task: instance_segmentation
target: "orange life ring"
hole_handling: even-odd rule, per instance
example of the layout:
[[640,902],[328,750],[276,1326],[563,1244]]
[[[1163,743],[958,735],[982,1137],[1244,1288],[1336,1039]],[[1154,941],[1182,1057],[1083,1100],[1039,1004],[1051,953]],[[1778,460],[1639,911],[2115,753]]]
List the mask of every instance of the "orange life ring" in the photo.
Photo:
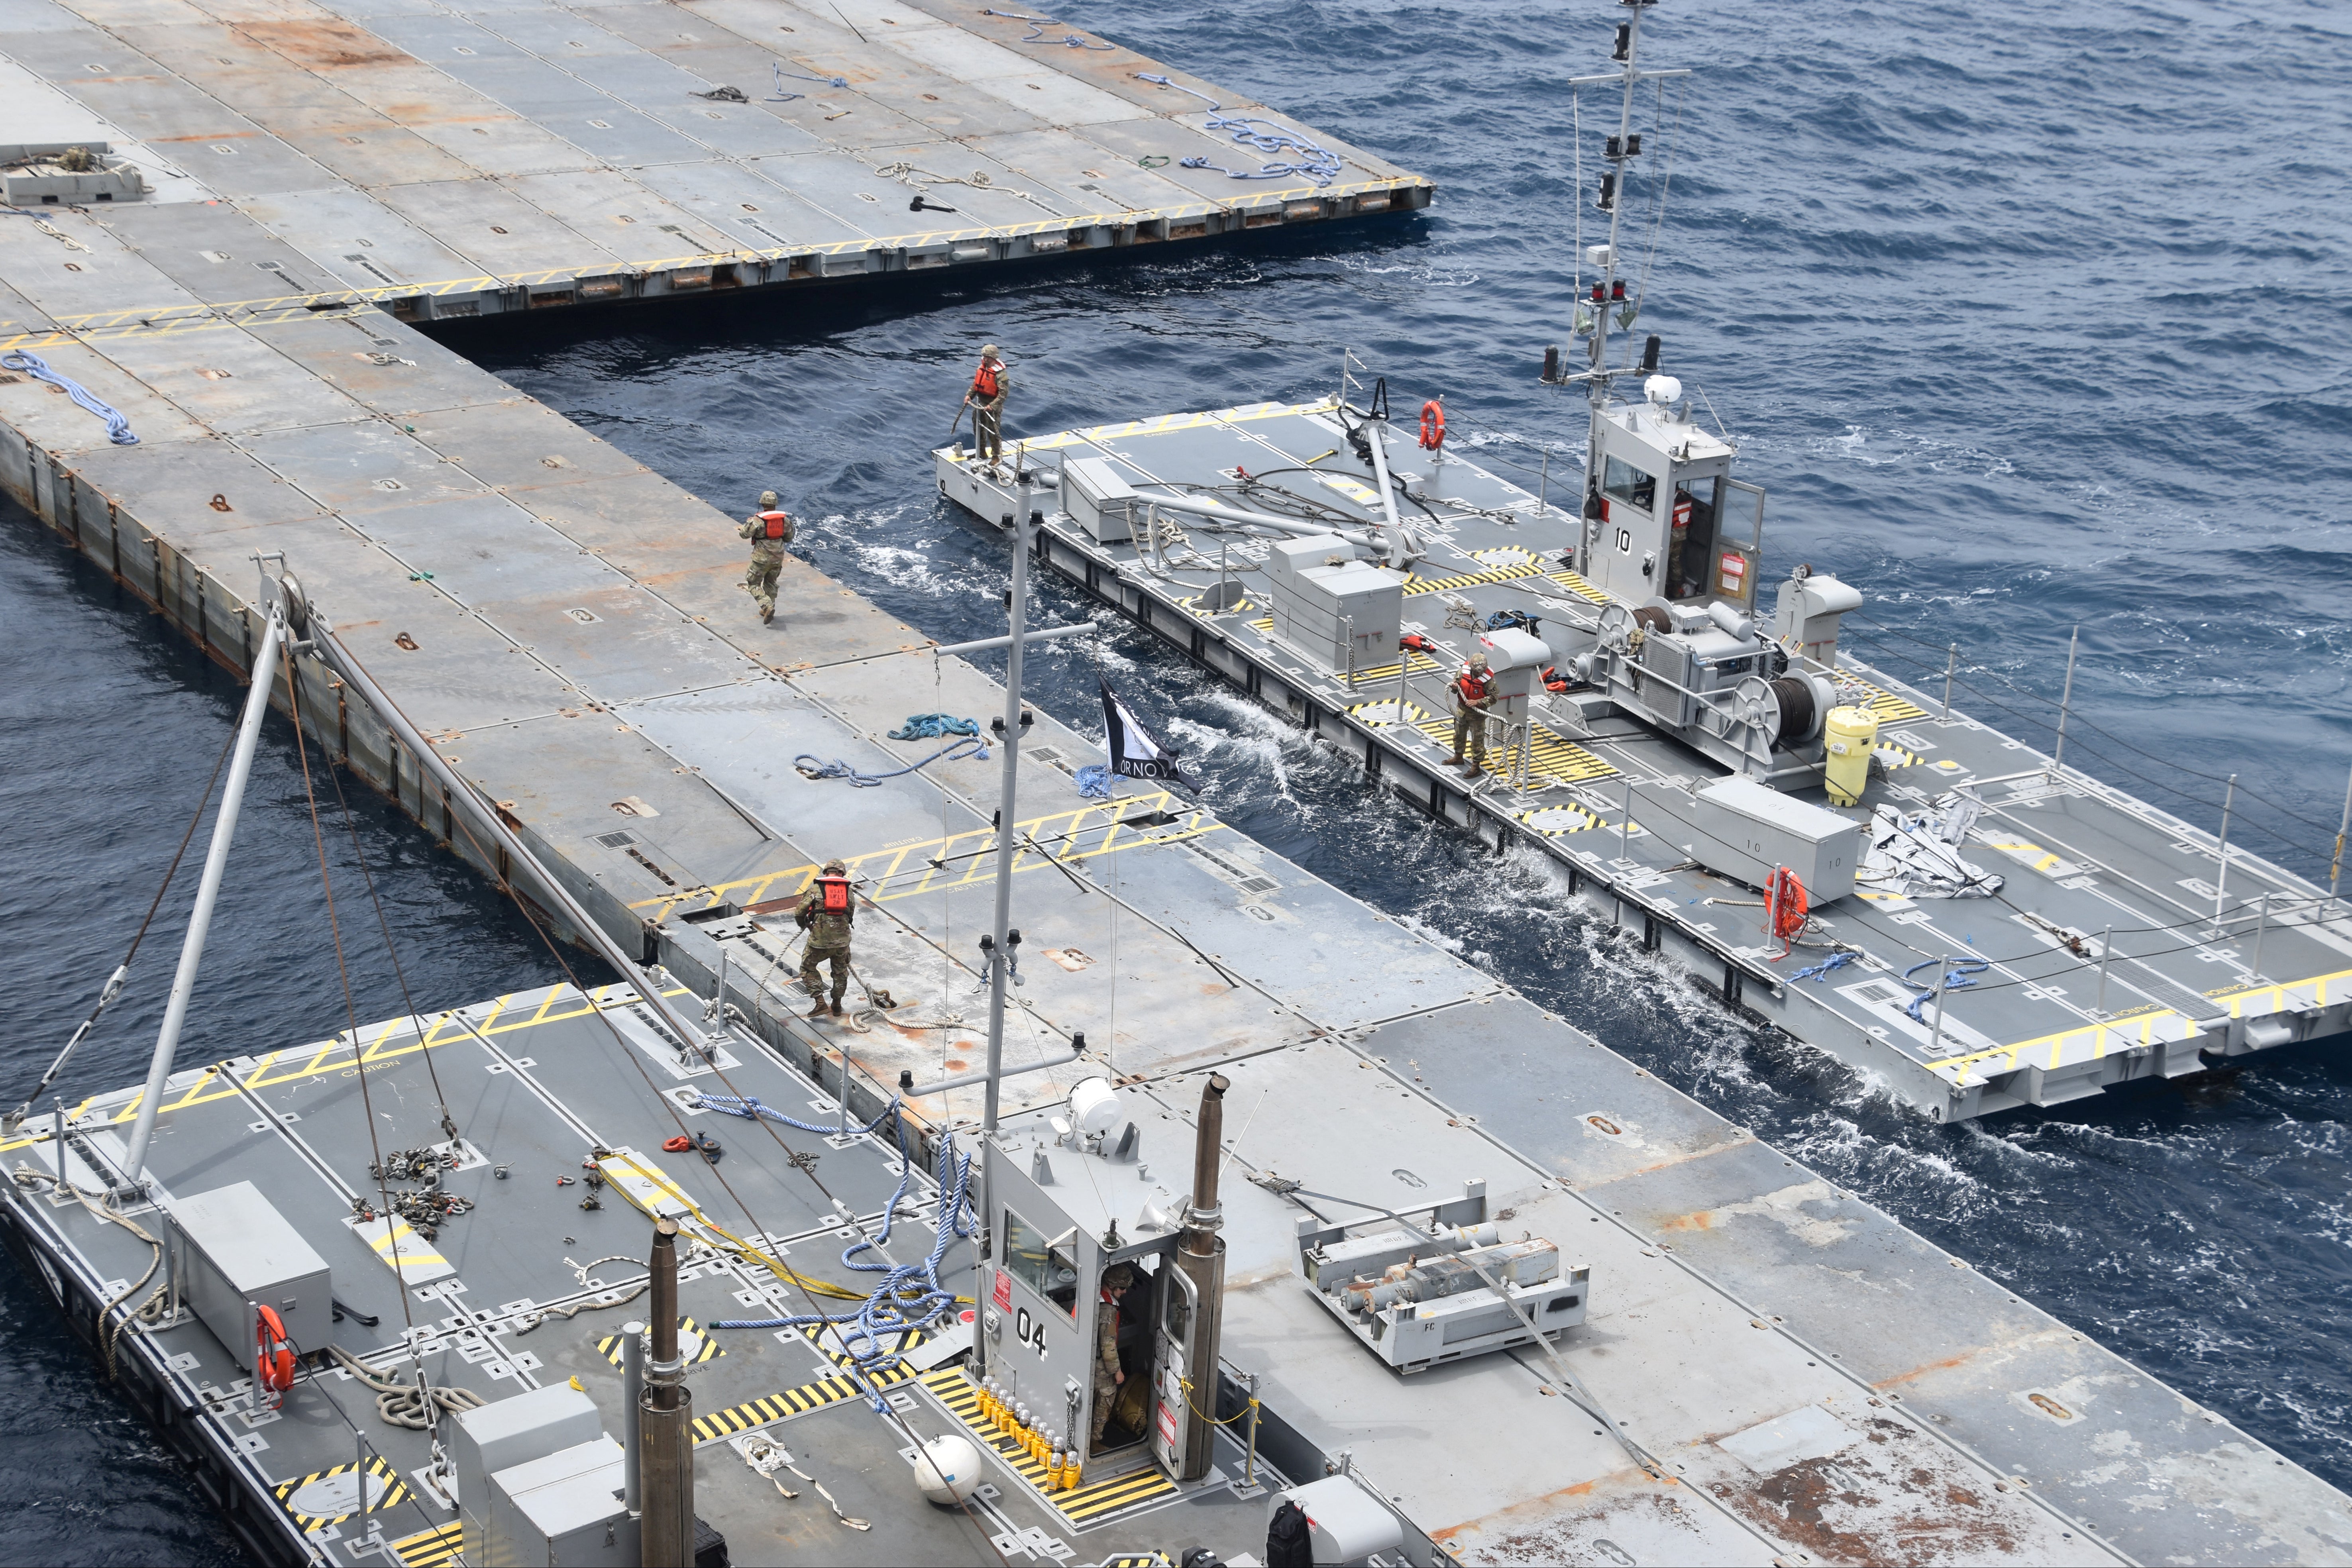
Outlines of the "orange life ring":
[[1421,412],[1419,444],[1422,448],[1433,451],[1441,449],[1445,432],[1445,421],[1443,408],[1435,398],[1425,402]]
[[257,1304],[257,1380],[264,1390],[281,1394],[293,1388],[295,1378],[295,1353],[280,1316],[271,1306]]
[[1794,938],[1804,931],[1808,917],[1808,897],[1801,879],[1787,867],[1777,868],[1766,887],[1769,934],[1784,942],[1782,954],[1774,956],[1772,963],[1785,955]]

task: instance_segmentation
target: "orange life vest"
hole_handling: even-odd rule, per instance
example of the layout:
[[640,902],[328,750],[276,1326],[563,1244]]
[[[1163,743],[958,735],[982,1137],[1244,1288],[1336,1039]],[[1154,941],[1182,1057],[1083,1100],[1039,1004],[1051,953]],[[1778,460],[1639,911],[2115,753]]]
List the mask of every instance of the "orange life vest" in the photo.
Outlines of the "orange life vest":
[[791,521],[787,513],[780,510],[758,514],[759,521],[764,524],[764,538],[772,542],[783,542],[791,536]]
[[1457,679],[1457,688],[1465,700],[1474,703],[1486,698],[1489,693],[1490,677],[1466,670]]
[[1000,365],[983,361],[978,368],[972,384],[973,394],[983,400],[994,400],[1000,394]]

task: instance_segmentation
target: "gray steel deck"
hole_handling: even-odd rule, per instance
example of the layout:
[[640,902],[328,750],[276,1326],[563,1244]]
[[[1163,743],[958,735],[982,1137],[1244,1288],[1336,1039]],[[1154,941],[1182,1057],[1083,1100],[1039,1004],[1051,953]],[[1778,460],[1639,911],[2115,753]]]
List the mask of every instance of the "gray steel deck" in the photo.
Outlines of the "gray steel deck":
[[[206,180],[234,196],[0,224],[0,304],[55,365],[124,411],[142,444],[111,447],[97,419],[30,379],[0,379],[0,485],[231,668],[248,666],[254,553],[279,551],[387,693],[614,932],[652,935],[673,982],[708,997],[721,969],[746,1029],[729,1076],[775,1104],[880,1109],[898,1075],[962,1071],[978,1051],[971,960],[989,902],[978,847],[997,801],[994,766],[960,762],[863,791],[792,773],[796,751],[895,767],[930,749],[881,740],[911,705],[985,715],[1003,696],[987,678],[803,563],[787,564],[776,626],[751,616],[730,520],[368,304],[350,268],[426,300],[440,241],[376,209],[509,228],[508,265],[583,213],[613,217],[598,242],[617,269],[667,258],[621,237],[675,219],[541,128],[555,40],[518,8],[461,25],[404,10],[360,38],[315,15],[218,23],[176,8],[114,16],[121,30],[195,28],[142,52],[248,91],[324,93],[282,64],[293,53],[344,85],[279,134],[217,117],[193,78],[148,69],[66,12],[26,9],[11,54],[78,86],[140,135],[203,122]],[[1112,1073],[1169,1107],[1149,1146],[1164,1187],[1188,1143],[1185,1073],[1218,1064],[1237,1081],[1236,1163],[1370,1194],[1480,1177],[1593,1265],[1600,1295],[1574,1364],[1696,1484],[1657,1486],[1574,1430],[1542,1447],[1521,1437],[1553,1415],[1518,1363],[1495,1357],[1401,1385],[1370,1377],[1339,1331],[1286,1295],[1287,1209],[1253,1186],[1236,1193],[1232,1362],[1263,1376],[1305,1452],[1355,1447],[1433,1538],[1468,1561],[1553,1554],[1600,1538],[1657,1543],[1643,1554],[1749,1562],[1917,1554],[2064,1562],[2099,1554],[2206,1563],[2343,1560],[2352,1527],[2342,1495],[1414,934],[1181,803],[1149,792],[1088,803],[1069,778],[1092,744],[1047,721],[1024,752],[1020,917],[1032,953],[1008,1056],[1016,1068],[1084,1030],[1085,1060],[1011,1081],[1013,1107],[1050,1106],[1085,1072]],[[488,1394],[571,1374],[610,1399],[595,1313],[519,1331],[537,1308],[631,1276],[571,1265],[643,1250],[646,1227],[614,1202],[589,1214],[555,1184],[596,1140],[655,1148],[684,1080],[559,990],[427,1016],[428,1048],[380,1023],[360,1032],[404,1147],[430,1137],[428,1060],[486,1165],[457,1175],[482,1205],[443,1233],[450,1275],[401,1285],[342,1218],[366,1184],[347,1041],[187,1070],[161,1121],[159,1173],[173,1193],[253,1179],[284,1206],[379,1329],[343,1324],[347,1348],[384,1360],[401,1323],[429,1327],[439,1374]],[[404,1487],[422,1456],[331,1374],[271,1420],[237,1386],[243,1352],[186,1325],[127,1334],[122,1355],[154,1418],[212,1458],[228,1506],[275,1552],[350,1563],[380,1540],[413,1568],[445,1555],[447,1516],[404,1497],[386,1511],[316,1525],[288,1506],[306,1480],[363,1452],[330,1391]],[[850,855],[874,904],[860,931],[860,970],[904,1005],[848,1028],[790,1016],[787,940],[762,914],[831,853]],[[458,147],[488,178],[291,203],[313,160],[360,159],[375,132],[331,130],[456,80],[368,40],[433,24],[499,107],[394,130],[401,158]],[[839,1252],[840,1215],[764,1135],[728,1121],[721,1167],[663,1160],[710,1215],[776,1238],[819,1274]],[[792,1514],[710,1448],[704,1508],[746,1555],[993,1560],[989,1544],[925,1513],[854,1543],[813,1510]],[[505,868],[375,716],[305,657],[295,661],[305,724],[320,742],[493,878]],[[9,1191],[7,1215],[77,1322],[145,1268],[145,1247],[33,1184]],[[1135,1544],[1254,1544],[1213,1492],[1133,1520],[1050,1515],[1006,1473],[1001,1520],[1099,1557]],[[891,1519],[901,1433],[840,1400],[793,1422],[855,1510]],[[1922,1461],[1909,1470],[1805,1457],[1759,1470],[1716,1440],[1816,1407]],[[803,1385],[824,1369],[808,1349],[746,1332],[695,1375],[705,1413]],[[816,1174],[869,1226],[896,1183],[887,1150],[853,1138],[820,1153]],[[565,26],[565,79],[641,84],[652,53]],[[704,1320],[772,1285],[738,1261],[704,1262],[685,1305]],[[85,1098],[72,1125],[100,1153],[134,1109],[135,1089]],[[657,105],[605,124],[624,162],[676,132]],[[697,79],[744,74],[762,55],[710,32]],[[38,1120],[5,1152],[33,1171],[58,1153]],[[970,1123],[972,1090],[920,1108],[932,1125]],[[1349,1120],[1328,1144],[1294,1131],[1337,1104]],[[1137,118],[1107,140],[1129,147],[1181,128]],[[215,287],[261,261],[279,295]],[[675,7],[603,12],[609,39]],[[853,58],[820,19],[807,64]],[[1065,49],[1055,70],[1112,70],[1111,55]],[[985,138],[1051,137],[995,109]],[[710,5],[703,29],[778,13]],[[950,1419],[922,1396],[902,1418],[927,1431]],[[856,114],[925,101],[879,87]],[[1243,1124],[1255,1095],[1281,1137]]]
[[[1841,653],[1840,665],[1875,689],[1885,778],[1864,799],[1916,809],[1957,785],[1971,785],[1989,806],[1964,852],[2007,879],[2001,900],[1900,898],[1864,889],[1823,907],[1818,941],[1775,961],[1755,890],[1702,869],[1644,820],[1670,822],[1643,798],[1725,770],[1624,715],[1589,720],[1564,700],[1541,696],[1524,787],[1500,750],[1475,782],[1444,768],[1452,740],[1446,671],[1423,653],[1378,668],[1332,670],[1275,638],[1261,591],[1223,615],[1203,606],[1222,571],[1249,592],[1266,553],[1263,542],[1202,536],[1171,547],[1179,563],[1164,566],[1133,543],[1100,543],[1065,514],[1050,516],[1043,558],[1065,576],[1292,719],[1344,748],[1430,816],[1474,826],[1487,842],[1538,849],[1599,908],[1672,953],[1718,994],[1865,1069],[1940,1120],[2063,1102],[2139,1079],[2199,1071],[2204,1059],[2339,1034],[2352,1024],[2352,914],[2304,879],[2232,845],[2224,877],[2217,837],[2160,811]],[[1579,539],[1576,517],[1473,459],[1450,458],[1429,477],[1431,554],[1404,583],[1406,625],[1463,657],[1475,633],[1450,620],[1442,593],[1468,600],[1479,626],[1495,610],[1522,610],[1563,625],[1587,620],[1608,596],[1560,564]],[[1160,416],[1028,440],[1048,480],[1063,458],[1105,457],[1149,499],[1155,485],[1226,485],[1237,466],[1259,473],[1312,468],[1317,500],[1366,521],[1378,520],[1373,478],[1350,457],[1328,402]],[[1990,971],[1948,994],[1940,1025],[1907,1016],[1903,971],[1945,957],[1989,961]],[[991,521],[1009,510],[1011,486],[946,448],[935,459],[941,492]],[[1862,960],[1798,981],[1834,943],[1861,948]],[[1822,804],[1819,785],[1794,794]]]
[[[585,5],[503,4],[462,14],[399,0],[194,5],[187,0],[0,0],[0,141],[27,144],[104,141],[144,172],[151,195],[102,209],[108,223],[166,276],[90,269],[79,279],[0,274],[31,297],[34,312],[0,305],[0,346],[73,342],[180,323],[272,321],[331,304],[373,304],[404,321],[425,321],[1044,258],[1425,207],[1428,181],[1182,72],[1061,25],[1043,39],[1025,23],[948,0]],[[1207,128],[1213,100],[1324,148],[1339,162],[1329,177],[1233,178],[1265,161]],[[744,103],[697,96],[735,87]]]

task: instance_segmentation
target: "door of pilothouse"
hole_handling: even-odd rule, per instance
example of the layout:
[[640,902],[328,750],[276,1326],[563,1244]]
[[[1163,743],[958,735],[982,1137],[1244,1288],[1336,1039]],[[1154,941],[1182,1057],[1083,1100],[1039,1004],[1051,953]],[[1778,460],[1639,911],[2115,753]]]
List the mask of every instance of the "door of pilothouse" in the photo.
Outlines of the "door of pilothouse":
[[1187,1388],[1199,1316],[1197,1287],[1180,1267],[1164,1267],[1159,1271],[1163,1280],[1154,1333],[1152,1434],[1153,1454],[1172,1475],[1181,1471],[1186,1452],[1192,1396]]

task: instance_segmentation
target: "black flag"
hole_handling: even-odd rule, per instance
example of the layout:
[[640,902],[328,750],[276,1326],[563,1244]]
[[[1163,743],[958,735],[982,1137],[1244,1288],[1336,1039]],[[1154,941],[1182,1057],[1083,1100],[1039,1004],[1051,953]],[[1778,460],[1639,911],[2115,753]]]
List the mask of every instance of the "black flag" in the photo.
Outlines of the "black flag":
[[1139,720],[1113,690],[1106,679],[1098,678],[1106,718],[1108,766],[1112,774],[1144,780],[1171,782],[1189,791],[1199,791],[1200,782],[1182,772],[1180,753],[1161,742]]

